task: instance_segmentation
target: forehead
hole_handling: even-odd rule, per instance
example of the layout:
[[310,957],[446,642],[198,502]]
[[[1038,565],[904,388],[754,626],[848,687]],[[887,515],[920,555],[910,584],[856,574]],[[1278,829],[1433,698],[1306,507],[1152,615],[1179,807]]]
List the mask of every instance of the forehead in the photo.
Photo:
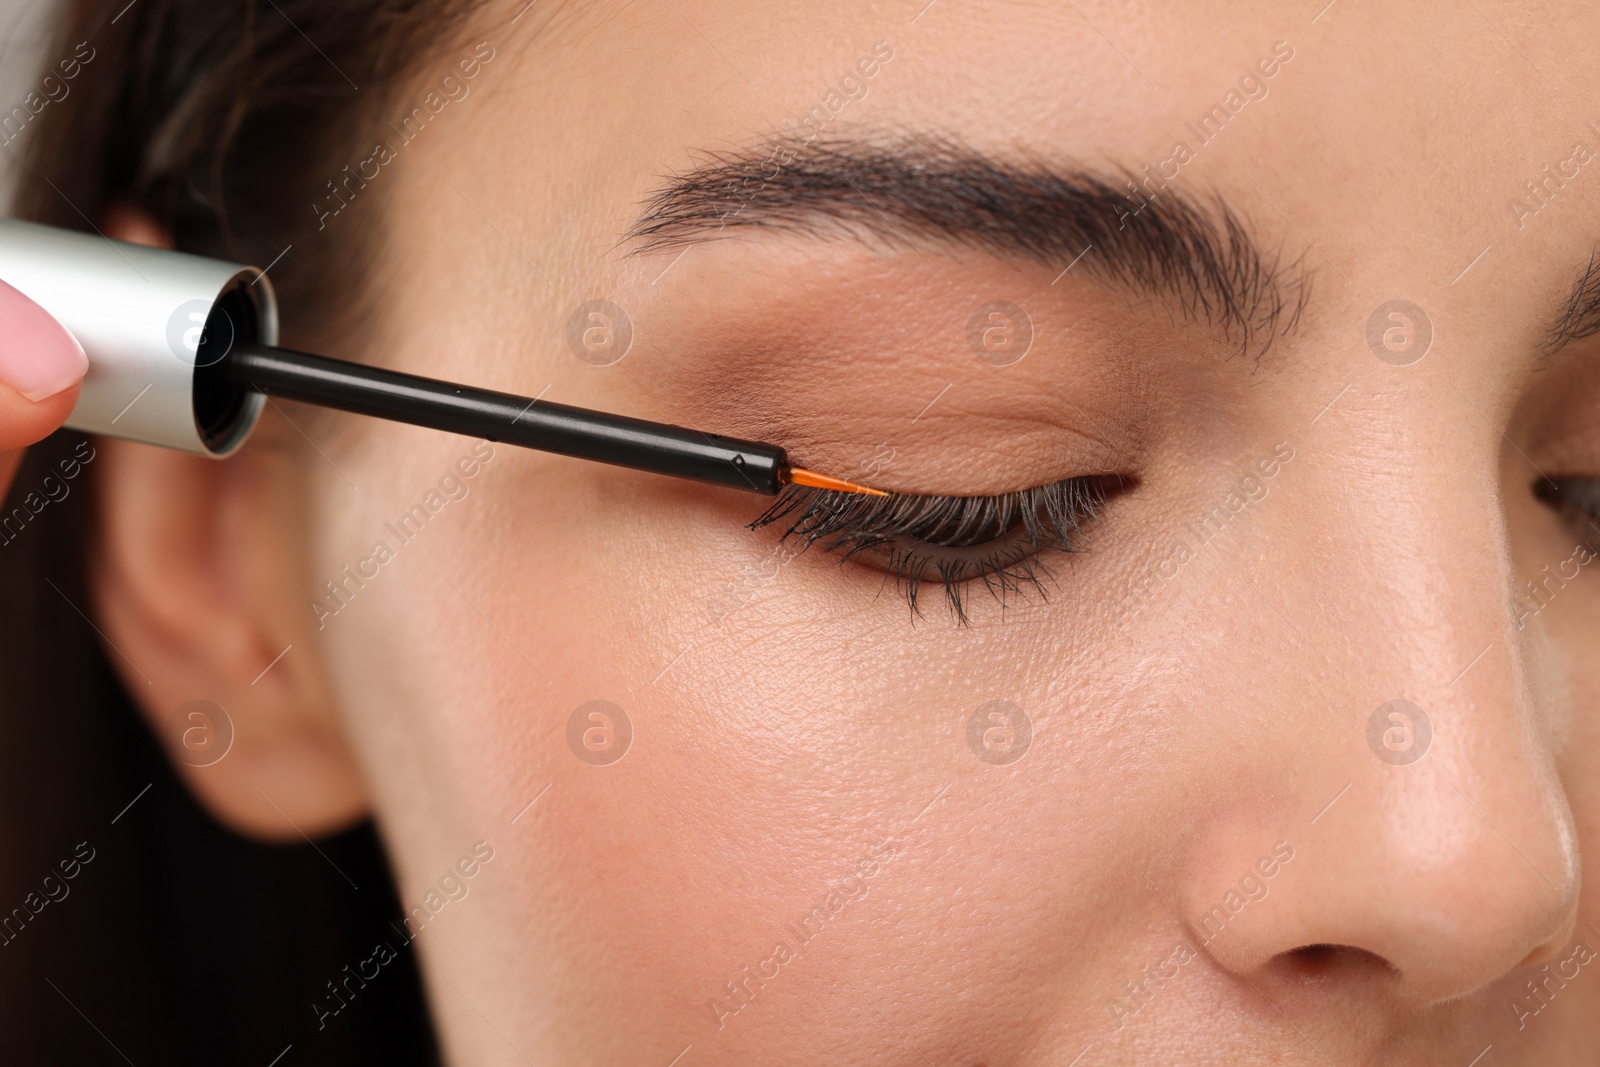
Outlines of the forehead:
[[[938,122],[989,148],[1018,138],[1079,153],[1101,150],[1153,162],[1180,139],[1196,140],[1184,125],[1209,112],[1280,40],[1295,54],[1283,77],[1270,79],[1274,106],[1241,118],[1229,139],[1301,150],[1319,143],[1365,141],[1385,159],[1373,179],[1407,173],[1413,161],[1504,159],[1507,148],[1549,135],[1576,136],[1589,116],[1581,109],[1586,72],[1571,70],[1556,42],[1593,39],[1600,13],[1553,9],[1497,23],[1468,7],[1423,3],[1380,12],[1339,0],[1320,11],[1290,13],[1274,0],[1163,3],[1119,0],[1078,3],[916,1],[881,4],[677,0],[663,4],[607,5],[528,16],[515,39],[530,68],[527,85],[577,109],[544,107],[541,122],[620,110],[601,130],[622,136],[589,143],[612,150],[637,142],[701,143],[706,136],[748,137],[829,107],[829,95],[848,96],[860,61],[882,42],[895,56],[867,80],[869,115],[832,103],[833,121]],[[1452,135],[1470,133],[1477,149],[1462,157]]]

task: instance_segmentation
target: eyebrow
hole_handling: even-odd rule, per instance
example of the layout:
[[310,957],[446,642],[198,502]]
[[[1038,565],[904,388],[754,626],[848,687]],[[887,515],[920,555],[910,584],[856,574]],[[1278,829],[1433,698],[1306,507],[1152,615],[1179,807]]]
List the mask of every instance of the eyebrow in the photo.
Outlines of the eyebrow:
[[1187,318],[1205,322],[1257,358],[1297,325],[1310,297],[1310,274],[1301,258],[1290,260],[1259,241],[1219,195],[1197,196],[1149,173],[1056,165],[1032,158],[999,159],[944,137],[838,137],[772,141],[757,149],[702,154],[688,172],[672,175],[646,199],[642,213],[624,236],[636,242],[634,254],[666,251],[753,230],[826,237],[875,238],[911,245],[911,234],[1035,262],[1054,270],[1080,265],[1083,274],[1124,293],[1174,300]]

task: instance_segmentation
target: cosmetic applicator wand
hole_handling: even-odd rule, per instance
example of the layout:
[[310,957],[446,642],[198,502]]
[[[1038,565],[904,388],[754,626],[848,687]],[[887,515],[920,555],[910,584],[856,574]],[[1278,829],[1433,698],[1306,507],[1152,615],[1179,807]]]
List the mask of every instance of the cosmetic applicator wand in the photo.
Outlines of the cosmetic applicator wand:
[[782,447],[477,388],[276,347],[278,308],[266,273],[254,268],[10,219],[0,219],[0,276],[50,313],[79,341],[89,358],[89,369],[67,427],[221,458],[239,447],[255,427],[267,395],[770,496],[789,484],[880,496],[886,492],[790,465]]
[[221,373],[273,396],[619,466],[771,495],[790,484],[876,495],[886,493],[788,464],[784,450],[777,446],[487,390],[269,346],[237,345],[215,365]]

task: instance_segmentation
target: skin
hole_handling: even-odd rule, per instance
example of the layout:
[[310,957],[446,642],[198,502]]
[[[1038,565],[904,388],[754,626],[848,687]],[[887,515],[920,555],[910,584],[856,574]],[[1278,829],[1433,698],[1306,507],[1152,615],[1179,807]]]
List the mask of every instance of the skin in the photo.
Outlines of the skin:
[[[745,530],[761,499],[504,447],[322,627],[309,602],[471,452],[470,440],[286,407],[227,465],[107,444],[97,606],[109,637],[153,681],[133,687],[157,727],[198,692],[228,709],[236,746],[211,768],[180,767],[218,817],[249,834],[291,841],[374,814],[411,907],[482,840],[494,854],[414,940],[451,1062],[1445,1064],[1578,1062],[1600,1051],[1600,982],[1576,959],[1600,945],[1580,860],[1600,847],[1595,765],[1600,581],[1587,566],[1530,614],[1523,583],[1572,556],[1582,534],[1531,492],[1540,474],[1600,477],[1600,343],[1540,359],[1543,332],[1600,237],[1600,183],[1587,170],[1519,228],[1506,202],[1589,130],[1600,72],[1570,59],[1600,35],[1600,17],[1571,4],[1334,6],[1320,14],[1269,3],[810,5],[680,1],[567,11],[485,31],[497,58],[383,177],[362,208],[380,235],[378,319],[306,338],[353,359],[783,444],[799,464],[851,477],[889,444],[873,483],[906,493],[991,494],[1109,469],[1136,479],[1041,595],[971,600],[971,626],[955,626],[932,588],[917,622],[878,569],[812,552],[774,562],[779,532]],[[633,256],[619,238],[663,176],[805,112],[879,40],[895,52],[837,128],[942,130],[998,155],[1018,147],[1050,161],[1151,162],[1279,39],[1295,57],[1176,181],[1224,195],[1252,230],[1315,273],[1307,314],[1258,361],[1161,301],[1114,296],[1084,277],[929,241],[868,243],[742,232],[686,251]],[[966,317],[990,298],[1029,308],[1037,336],[1024,360],[998,369],[967,348]],[[607,368],[574,359],[564,337],[571,309],[598,296],[627,309],[634,347]],[[1406,367],[1376,359],[1365,338],[1372,309],[1402,297],[1427,311],[1432,350]],[[567,746],[568,717],[594,698],[621,705],[634,731],[624,759],[595,767]],[[997,698],[1025,709],[1033,743],[1016,763],[985,763],[967,745],[968,720]],[[1434,735],[1422,759],[1397,766],[1367,744],[1368,719],[1394,698],[1423,707]],[[1253,473],[1265,490],[1203,546],[1189,531]],[[790,955],[738,1011],[725,988],[781,943]],[[833,891],[852,895],[803,942],[789,928]],[[1526,993],[1546,963],[1574,978]],[[1208,940],[1201,919],[1221,904],[1228,921]]]

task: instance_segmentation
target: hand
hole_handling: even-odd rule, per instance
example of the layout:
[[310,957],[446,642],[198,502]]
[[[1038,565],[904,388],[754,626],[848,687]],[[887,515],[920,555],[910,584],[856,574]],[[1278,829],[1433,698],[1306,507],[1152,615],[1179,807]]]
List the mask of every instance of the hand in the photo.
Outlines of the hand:
[[52,433],[71,414],[88,362],[82,347],[51,315],[11,286],[0,281],[0,499],[4,498],[22,457],[21,449]]

